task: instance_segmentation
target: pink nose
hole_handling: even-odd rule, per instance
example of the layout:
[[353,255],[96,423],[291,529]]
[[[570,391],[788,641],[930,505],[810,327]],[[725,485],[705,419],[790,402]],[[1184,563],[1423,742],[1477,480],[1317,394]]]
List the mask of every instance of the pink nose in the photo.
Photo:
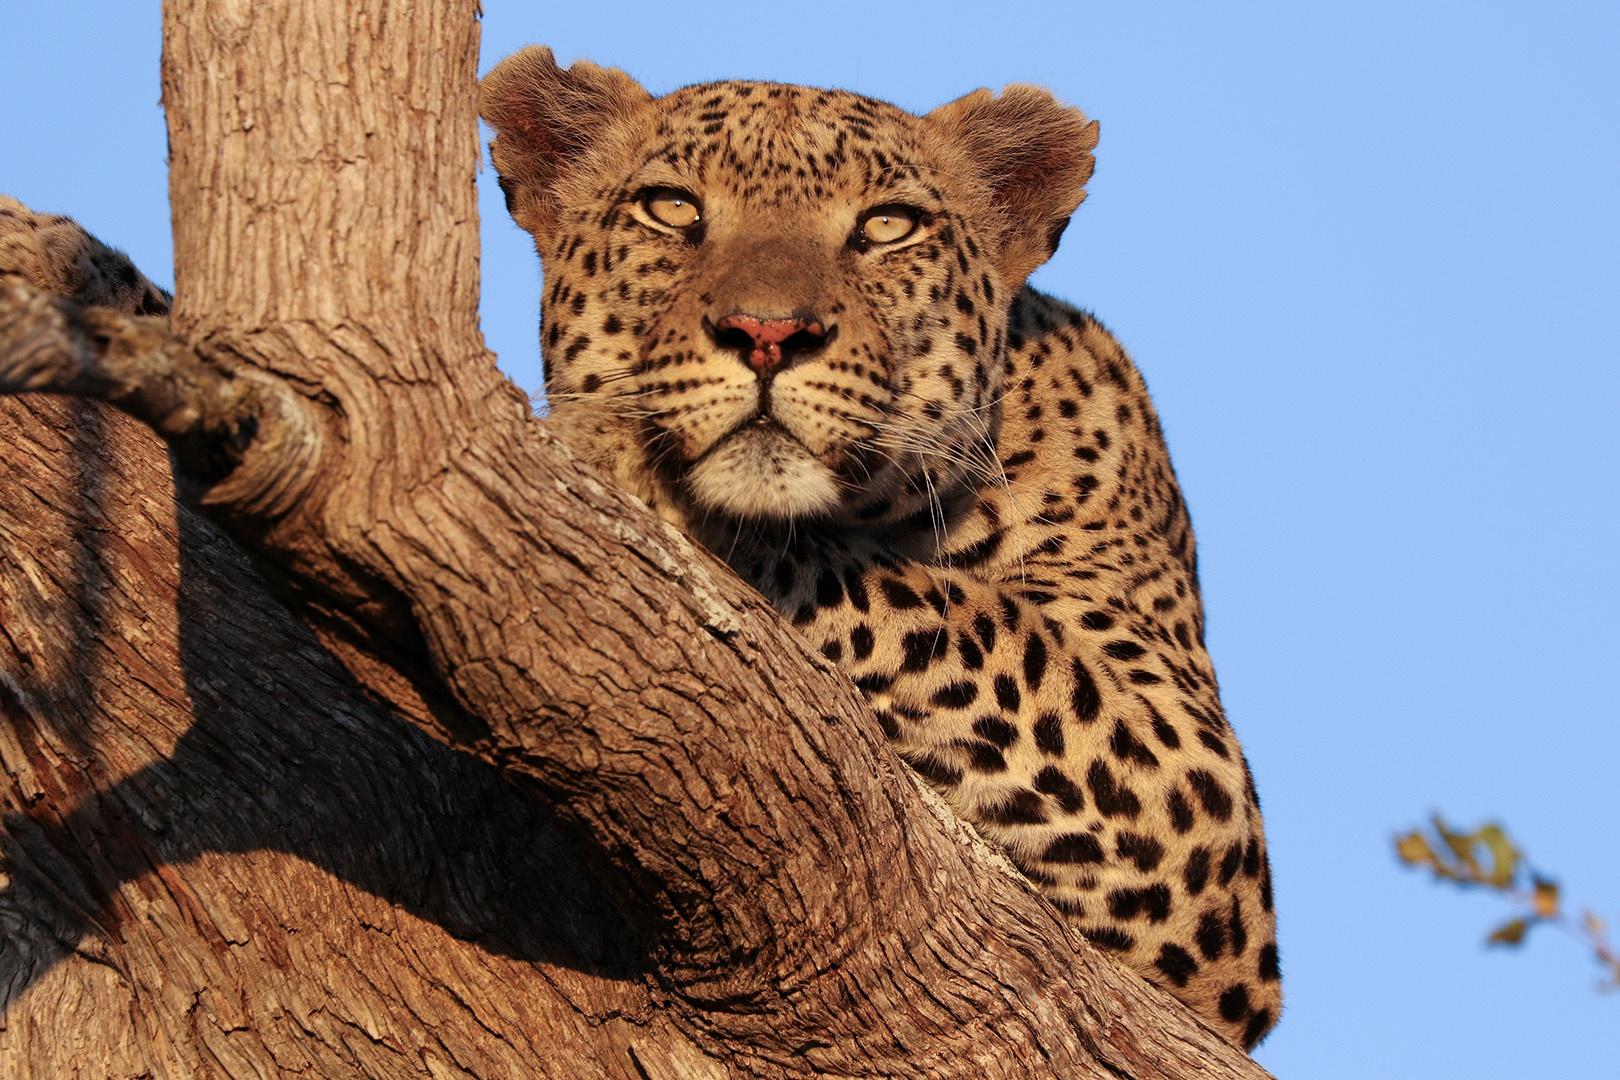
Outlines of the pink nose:
[[712,323],[712,331],[717,343],[738,348],[751,368],[761,376],[772,373],[799,354],[810,352],[826,343],[828,335],[822,323],[814,318],[761,318],[744,314],[730,314]]

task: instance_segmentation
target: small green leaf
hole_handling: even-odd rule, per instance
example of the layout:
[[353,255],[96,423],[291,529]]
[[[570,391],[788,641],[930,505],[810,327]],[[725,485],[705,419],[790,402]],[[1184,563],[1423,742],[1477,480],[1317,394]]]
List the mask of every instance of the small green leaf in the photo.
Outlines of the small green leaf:
[[1553,918],[1558,914],[1560,899],[1560,890],[1556,883],[1538,877],[1534,880],[1532,902],[1536,915],[1541,918]]
[[1499,927],[1488,936],[1487,943],[1493,945],[1499,944],[1514,946],[1521,944],[1524,939],[1529,926],[1528,920],[1523,918],[1517,918]]
[[1517,875],[1521,854],[1500,826],[1494,823],[1483,825],[1473,836],[1488,851],[1493,861],[1492,870],[1484,877],[1487,883],[1499,888],[1504,888],[1510,885]]
[[1395,844],[1397,857],[1405,864],[1415,866],[1434,866],[1437,861],[1436,854],[1426,837],[1421,833],[1415,831],[1397,837]]
[[1433,824],[1436,832],[1457,861],[1456,875],[1469,880],[1479,880],[1481,876],[1480,868],[1474,853],[1476,834],[1458,832],[1450,829],[1439,815],[1434,815]]

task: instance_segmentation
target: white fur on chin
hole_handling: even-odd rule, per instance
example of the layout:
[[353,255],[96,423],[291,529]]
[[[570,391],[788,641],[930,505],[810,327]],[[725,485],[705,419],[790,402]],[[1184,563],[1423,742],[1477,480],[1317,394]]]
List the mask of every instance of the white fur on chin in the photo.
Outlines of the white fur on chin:
[[841,499],[833,474],[800,444],[780,432],[766,429],[739,431],[709,453],[691,469],[687,479],[691,495],[701,506],[739,517],[790,519],[824,514],[835,508]]

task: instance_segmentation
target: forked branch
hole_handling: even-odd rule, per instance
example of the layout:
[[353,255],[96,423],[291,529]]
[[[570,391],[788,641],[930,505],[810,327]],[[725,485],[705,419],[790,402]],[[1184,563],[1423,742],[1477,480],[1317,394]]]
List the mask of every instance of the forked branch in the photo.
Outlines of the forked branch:
[[233,512],[258,518],[279,516],[292,508],[312,477],[322,449],[321,430],[312,407],[278,379],[241,363],[205,359],[171,332],[167,319],[125,314],[109,308],[85,306],[48,293],[15,276],[0,277],[0,393],[42,392],[67,394],[109,402],[150,426],[173,446],[204,501],[229,504]]

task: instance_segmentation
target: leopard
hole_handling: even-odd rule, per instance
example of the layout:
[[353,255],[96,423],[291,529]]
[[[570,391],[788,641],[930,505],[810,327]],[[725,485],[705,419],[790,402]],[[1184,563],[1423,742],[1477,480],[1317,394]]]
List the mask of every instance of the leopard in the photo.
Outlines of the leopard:
[[13,197],[0,193],[0,278],[15,277],[35,287],[86,305],[111,308],[132,315],[168,317],[173,297],[141,272],[126,253],[102,243],[72,217],[36,212]]
[[1067,924],[1249,1051],[1280,1019],[1282,997],[1271,867],[1253,775],[1223,708],[1206,643],[1194,532],[1145,380],[1117,340],[1092,314],[1031,288],[1027,277],[1054,254],[1092,176],[1099,124],[1036,85],[977,90],[922,115],[852,92],[745,79],[700,83],[655,96],[623,71],[582,60],[565,67],[542,45],[505,58],[481,81],[480,112],[495,134],[489,152],[512,219],[532,236],[541,264],[540,329],[546,420],[566,447],[732,568],[857,685],[896,754],[1017,867]]

